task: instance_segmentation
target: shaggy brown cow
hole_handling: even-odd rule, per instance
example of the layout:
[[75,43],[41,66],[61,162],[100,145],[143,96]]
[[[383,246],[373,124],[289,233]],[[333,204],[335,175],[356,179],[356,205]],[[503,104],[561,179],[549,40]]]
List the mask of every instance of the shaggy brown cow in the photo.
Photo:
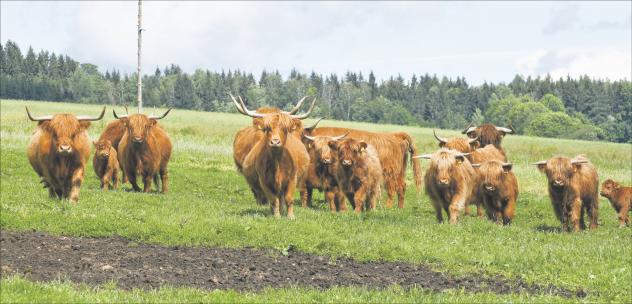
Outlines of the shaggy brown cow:
[[84,176],[85,167],[90,155],[90,143],[87,131],[91,121],[101,120],[104,115],[105,106],[98,117],[75,116],[71,114],[58,114],[51,116],[33,117],[26,106],[26,111],[30,121],[38,121],[38,128],[33,135],[27,149],[27,156],[31,165],[38,175],[44,185],[48,189],[50,198],[69,199],[73,202],[78,202],[80,189]]
[[99,178],[101,182],[101,189],[107,190],[111,182],[114,189],[118,189],[118,176],[119,164],[117,154],[117,152],[109,140],[105,139],[94,142],[95,149],[95,153],[93,157],[93,168],[96,174]]
[[[291,115],[284,112],[263,114],[248,110],[245,105],[241,102],[241,113],[253,117],[253,127],[262,134],[257,136],[259,140],[245,158],[243,162],[244,176],[258,176],[258,186],[271,206],[272,211],[275,217],[281,217],[280,206],[283,202],[287,209],[287,216],[291,219],[295,218],[293,210],[293,194],[296,187],[301,181],[309,166],[309,155],[303,144],[297,137],[292,135],[292,131],[296,131],[301,125],[300,119],[306,118],[309,113],[298,115]],[[247,172],[248,168],[254,168],[254,172]]]
[[485,161],[479,164],[472,164],[473,167],[478,168],[478,178],[477,201],[482,202],[485,207],[488,219],[492,220],[499,224],[507,225],[510,224],[514,216],[516,202],[518,194],[518,186],[516,177],[511,170],[513,164],[493,160],[491,161]]
[[456,224],[460,213],[468,202],[472,200],[475,193],[476,183],[476,174],[465,154],[451,149],[442,148],[434,153],[430,154],[414,156],[416,158],[430,159],[430,165],[426,172],[424,180],[426,192],[430,197],[436,213],[436,218],[439,223],[443,222],[442,208],[448,213],[450,224]]
[[[119,143],[127,129],[123,121],[117,119],[107,124],[106,128],[102,132],[98,140],[98,141],[107,140],[111,142],[112,147],[116,150],[118,150]],[[128,111],[127,106],[124,106],[127,114]]]
[[339,142],[335,141],[328,141],[330,148],[335,150],[337,154],[337,159],[334,170],[336,174],[336,179],[341,191],[344,193],[354,208],[356,213],[360,213],[363,209],[367,210],[374,209],[381,193],[380,189],[382,182],[382,170],[376,149],[364,141],[351,138]]
[[[329,127],[319,127],[310,131],[312,132],[305,131],[306,134],[312,136],[333,136],[348,133],[348,137],[351,138],[364,141],[375,148],[379,157],[383,172],[383,180],[385,184],[388,198],[386,204],[387,208],[391,208],[395,192],[398,196],[398,207],[403,209],[405,202],[405,196],[406,186],[405,177],[408,158],[408,154],[415,155],[417,151],[412,138],[407,134],[403,132],[389,133],[376,133],[345,128]],[[419,161],[411,157],[411,162],[413,165],[413,173],[416,187],[419,190],[421,186],[421,167]]]
[[137,176],[139,173],[142,177],[144,185],[143,192],[151,192],[152,179],[157,183],[158,175],[160,175],[162,186],[161,192],[165,194],[168,190],[168,163],[170,159],[172,151],[172,145],[169,137],[165,131],[159,126],[157,120],[164,118],[172,109],[168,109],[162,116],[147,116],[143,114],[137,114],[118,116],[114,110],[114,117],[125,123],[126,131],[119,144],[118,155],[121,167],[135,191],[142,191],[137,183]]
[[598,174],[594,167],[584,155],[579,155],[572,159],[561,157],[555,157],[548,160],[535,163],[540,171],[547,175],[549,195],[557,218],[560,220],[565,231],[570,231],[570,224],[574,231],[586,228],[584,220],[584,212],[587,211],[590,218],[590,228],[595,230],[598,226]]
[[600,193],[602,197],[608,198],[612,206],[618,214],[620,224],[620,228],[630,224],[628,213],[632,204],[632,187],[625,187],[616,182],[611,179],[608,179],[602,183],[602,187]]
[[330,208],[331,212],[342,211],[346,211],[346,207],[344,193],[340,191],[336,178],[336,173],[335,171],[337,159],[337,151],[330,147],[338,141],[344,138],[346,134],[334,137],[324,136],[313,137],[305,135],[307,149],[310,156],[310,165],[303,183],[301,187],[301,201],[304,208],[309,202],[310,206],[312,194],[314,188],[321,190],[325,193],[325,198]]
[[[233,145],[233,159],[238,170],[246,179],[258,204],[267,204],[267,200],[265,195],[259,186],[259,179],[254,167],[254,163],[250,163],[244,167],[244,161],[256,144],[263,139],[263,133],[252,126],[248,126],[238,131],[235,135]],[[284,113],[290,115],[294,115],[300,108],[306,98],[304,96],[291,111],[287,112],[274,108],[266,107],[260,108],[254,113],[261,114]],[[290,130],[290,134],[299,139],[304,129],[300,120],[306,118],[306,115],[297,115],[296,120],[297,128],[294,130]],[[244,110],[245,105],[239,96],[239,103],[231,94],[230,96],[239,113],[248,115]],[[314,99],[308,112],[311,113],[315,105],[316,98]],[[310,128],[314,128],[318,122],[317,122]]]
[[[446,139],[438,136],[433,129],[433,133],[435,137],[439,142],[439,147],[442,148],[452,149],[464,153],[468,153],[467,157],[471,164],[479,164],[485,161],[490,161],[494,160],[502,162],[506,162],[506,158],[503,152],[492,145],[488,145],[483,148],[478,148],[479,144],[476,138],[472,139],[457,137]],[[477,205],[477,216],[482,218],[482,206],[483,202],[477,199],[473,202]],[[470,214],[469,206],[470,202],[467,202],[465,208],[465,213],[466,215]]]
[[506,134],[511,134],[516,133],[511,125],[507,127],[499,127],[492,124],[484,124],[477,127],[473,124],[471,124],[466,129],[462,131],[462,134],[467,134],[468,137],[473,138],[477,138],[481,148],[489,145],[493,145],[497,148],[502,151],[501,143],[503,138]]

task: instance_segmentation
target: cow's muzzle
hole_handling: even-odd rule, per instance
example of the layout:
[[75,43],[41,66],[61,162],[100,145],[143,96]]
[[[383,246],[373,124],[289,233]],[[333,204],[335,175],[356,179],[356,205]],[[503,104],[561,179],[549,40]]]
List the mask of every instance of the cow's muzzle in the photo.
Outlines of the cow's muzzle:
[[560,180],[554,180],[553,182],[553,186],[560,187],[564,186],[564,182]]
[[325,158],[321,159],[321,162],[324,164],[331,164],[331,162],[332,162],[330,158]]
[[352,161],[350,160],[342,160],[342,165],[345,166],[350,166],[352,165]]
[[277,138],[274,138],[270,140],[269,145],[271,147],[280,147],[282,146],[281,141],[281,140]]
[[494,186],[490,185],[485,185],[485,190],[492,192],[496,190],[496,188]]
[[449,179],[441,178],[443,179],[439,179],[438,181],[440,185],[448,185],[449,183]]
[[133,137],[132,140],[135,143],[142,143],[144,141],[143,137]]
[[69,145],[63,144],[58,147],[58,152],[63,153],[71,153],[72,151],[72,147]]

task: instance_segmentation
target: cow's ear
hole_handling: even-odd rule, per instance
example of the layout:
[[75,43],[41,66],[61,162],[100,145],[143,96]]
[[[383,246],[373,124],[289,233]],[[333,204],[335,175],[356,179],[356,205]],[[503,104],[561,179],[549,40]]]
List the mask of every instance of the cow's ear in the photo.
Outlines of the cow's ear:
[[444,147],[446,143],[442,142],[439,142],[439,147],[442,148]]
[[360,150],[358,151],[362,152],[365,151],[367,147],[367,143],[363,141],[362,141],[360,143],[359,141]]
[[129,119],[126,117],[122,118],[119,118],[120,121],[126,126],[128,125]]
[[458,164],[462,164],[464,162],[465,156],[461,155],[456,155],[458,156],[455,156],[456,161]]
[[262,130],[263,128],[263,122],[260,118],[257,118],[253,119],[253,126],[258,130]]
[[537,166],[538,170],[544,173],[546,172],[546,170],[547,164],[545,163],[538,163]]
[[504,173],[506,173],[510,172],[512,168],[512,164],[510,163],[504,163],[502,166]]
[[620,190],[621,186],[619,184],[615,184],[614,187],[615,190]]
[[40,121],[38,124],[39,127],[45,130],[50,131],[50,121],[46,120],[44,121]]
[[307,148],[310,149],[313,147],[312,143],[310,142],[307,143]]
[[149,122],[149,126],[152,127],[156,125],[157,124],[157,120],[155,119],[150,119]]
[[89,121],[80,121],[80,131],[84,131],[88,129],[90,126],[91,122]]
[[292,122],[291,131],[293,131],[300,128],[302,125],[301,121],[298,119],[292,119]]

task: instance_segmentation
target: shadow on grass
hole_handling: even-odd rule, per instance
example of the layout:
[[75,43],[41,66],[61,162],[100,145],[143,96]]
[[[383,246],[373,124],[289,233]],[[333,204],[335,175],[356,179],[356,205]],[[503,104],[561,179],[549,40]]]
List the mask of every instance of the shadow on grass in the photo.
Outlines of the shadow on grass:
[[264,208],[263,206],[259,208],[249,208],[238,212],[236,213],[240,216],[257,217],[267,217],[271,216],[271,212],[269,208]]
[[562,231],[561,227],[557,227],[545,225],[539,225],[533,229],[538,232],[553,233],[561,233]]

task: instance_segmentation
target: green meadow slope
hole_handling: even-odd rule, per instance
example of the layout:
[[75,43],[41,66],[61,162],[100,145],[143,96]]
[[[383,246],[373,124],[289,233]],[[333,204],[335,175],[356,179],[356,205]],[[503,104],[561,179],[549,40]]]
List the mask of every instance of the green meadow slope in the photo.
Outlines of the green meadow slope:
[[[380,205],[377,211],[362,215],[329,213],[319,193],[315,209],[295,208],[297,220],[273,219],[268,206],[257,206],[244,180],[235,170],[232,160],[232,138],[237,129],[250,124],[250,119],[241,115],[175,110],[160,122],[169,133],[174,144],[173,158],[170,164],[170,193],[165,195],[133,193],[121,190],[102,192],[90,162],[77,206],[50,199],[26,159],[25,151],[30,136],[37,125],[26,118],[24,105],[28,104],[35,115],[65,112],[97,114],[102,106],[28,101],[1,100],[0,227],[6,230],[36,230],[58,235],[101,237],[118,235],[140,242],[170,245],[271,248],[281,250],[291,245],[299,251],[365,260],[384,260],[431,264],[435,269],[455,274],[473,273],[498,274],[540,284],[551,284],[574,290],[580,288],[589,292],[585,301],[628,302],[632,297],[632,228],[619,229],[615,213],[607,200],[600,200],[600,226],[598,230],[573,234],[561,233],[547,196],[545,178],[531,163],[558,155],[586,154],[598,169],[601,181],[611,177],[629,186],[632,182],[632,145],[507,135],[503,143],[518,179],[520,191],[514,223],[509,227],[500,227],[488,221],[466,216],[458,225],[437,224],[427,196],[415,193],[410,171],[407,180],[409,186],[406,209],[385,209]],[[418,289],[404,290],[397,288],[375,291],[358,288],[337,288],[325,291],[298,288],[269,290],[258,293],[239,293],[231,291],[206,292],[190,289],[165,288],[158,291],[122,291],[113,286],[104,286],[97,289],[67,282],[35,283],[19,277],[2,278],[1,302],[28,302],[47,298],[62,302],[126,301],[167,302],[216,301],[280,302],[333,301],[379,302],[430,301],[464,302],[517,301],[557,302],[565,300],[545,295],[530,296],[522,295],[469,294],[458,291],[438,294]],[[341,126],[373,131],[406,131],[414,138],[420,153],[430,153],[438,147],[430,129],[323,120],[320,126]],[[113,117],[109,106],[105,121],[93,123],[89,132],[93,140]],[[440,136],[461,136],[457,131],[440,130]]]

